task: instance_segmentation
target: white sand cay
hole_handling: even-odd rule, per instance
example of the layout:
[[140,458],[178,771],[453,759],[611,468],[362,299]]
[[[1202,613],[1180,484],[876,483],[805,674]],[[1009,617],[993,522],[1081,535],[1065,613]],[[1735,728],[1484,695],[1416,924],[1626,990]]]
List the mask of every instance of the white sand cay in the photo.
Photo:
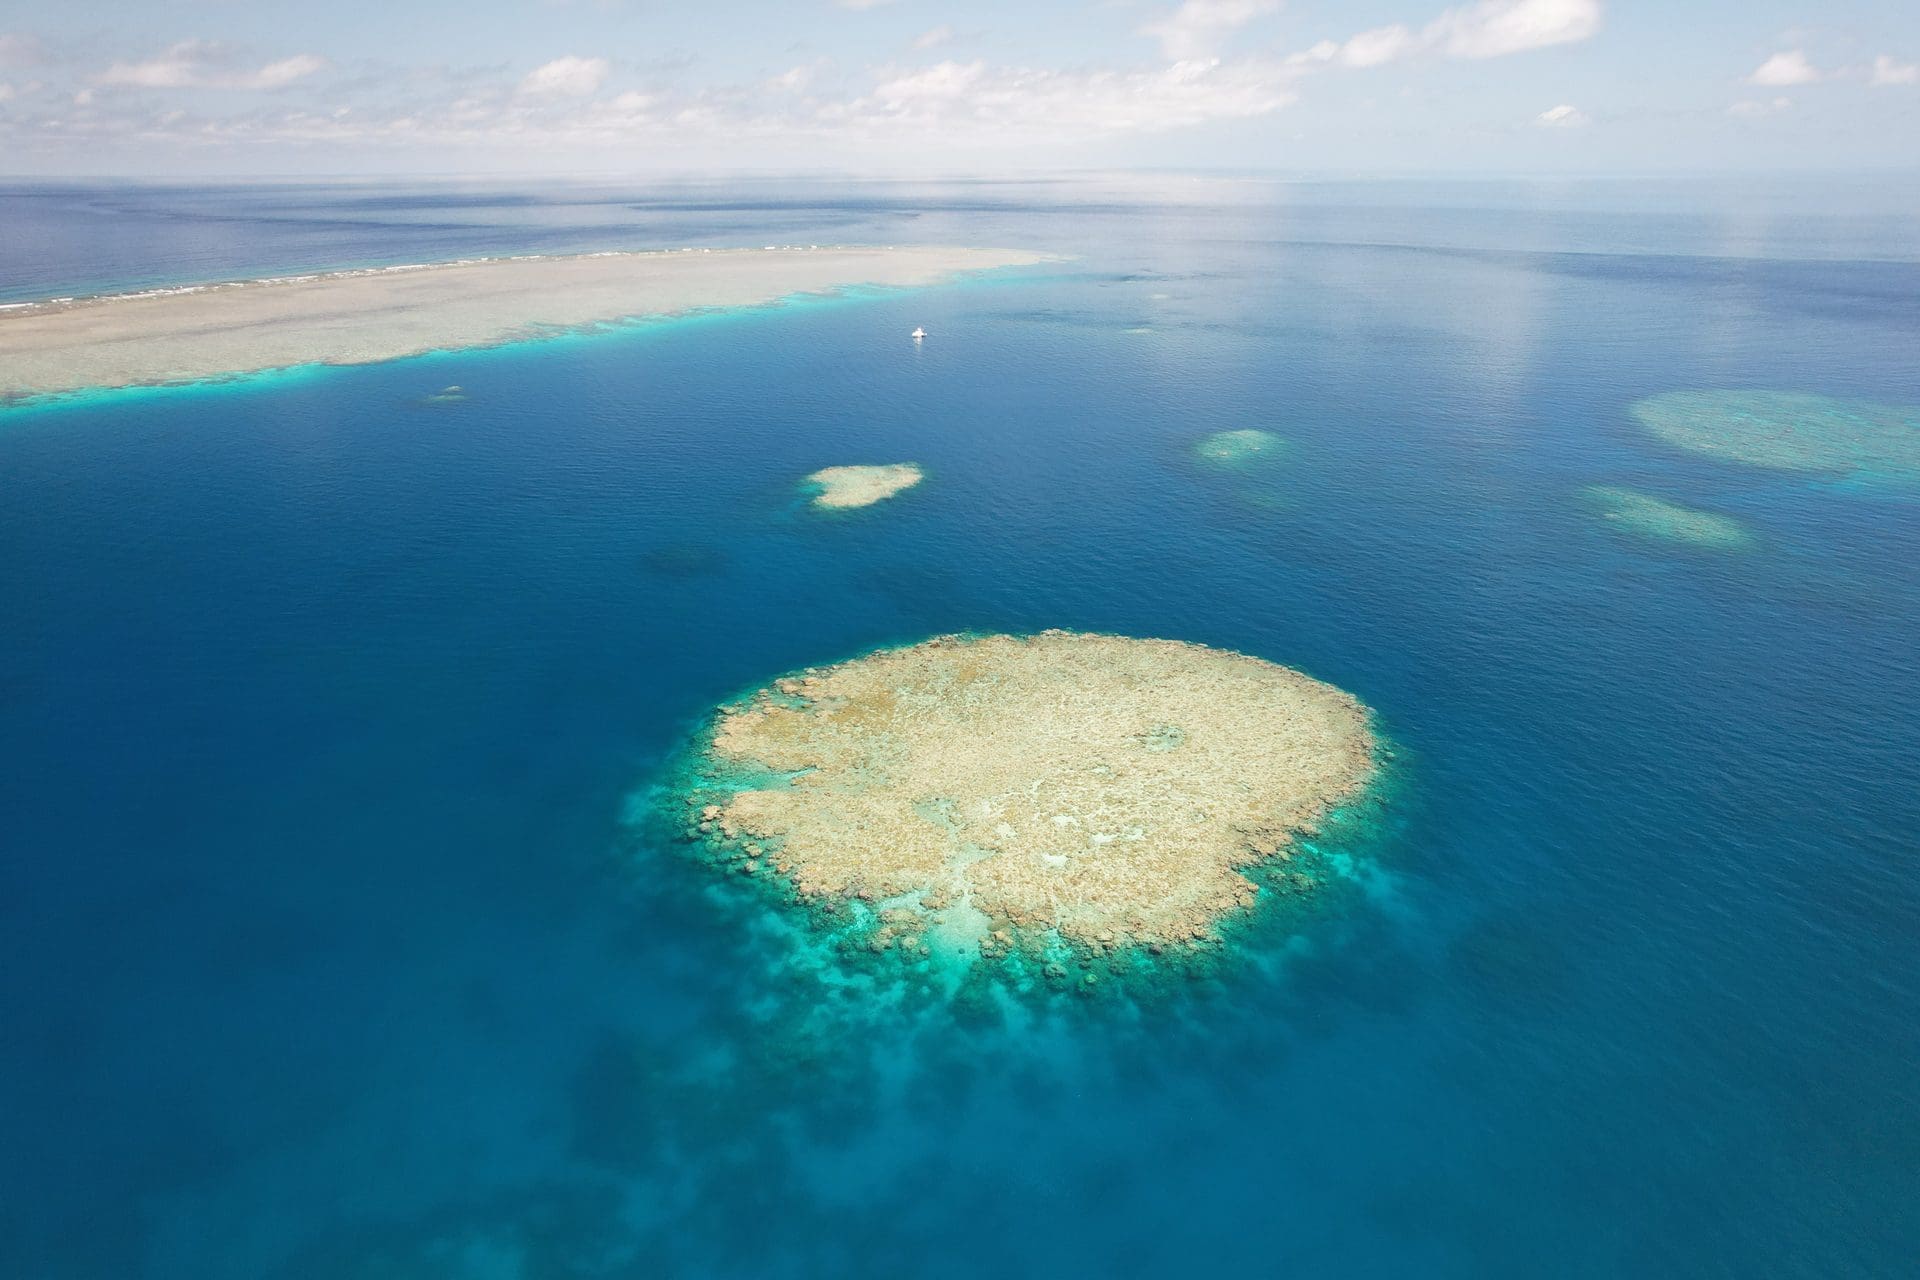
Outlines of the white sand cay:
[[491,345],[605,322],[707,309],[767,304],[795,294],[825,293],[853,285],[908,287],[942,283],[962,273],[1045,261],[1044,254],[973,248],[901,247],[671,251],[495,259],[315,275],[0,308],[0,400],[94,388],[183,382],[311,363],[358,364],[398,358],[434,350]]

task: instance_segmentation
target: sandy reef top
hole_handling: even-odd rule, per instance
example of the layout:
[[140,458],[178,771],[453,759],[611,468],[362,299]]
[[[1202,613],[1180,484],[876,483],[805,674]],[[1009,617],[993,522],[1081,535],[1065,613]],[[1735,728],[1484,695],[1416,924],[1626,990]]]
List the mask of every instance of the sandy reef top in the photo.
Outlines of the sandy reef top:
[[673,250],[482,259],[173,288],[109,297],[57,300],[0,308],[0,401],[83,389],[183,382],[314,363],[367,363],[441,350],[489,345],[615,321],[703,309],[761,305],[799,294],[822,293],[857,285],[918,286],[940,283],[962,273],[1046,261],[1045,254],[984,248],[803,246],[786,248]]
[[814,506],[831,509],[844,509],[868,506],[893,496],[920,483],[923,478],[921,467],[911,463],[876,465],[847,465],[824,468],[809,475],[805,481],[819,489],[812,500]]
[[1638,401],[1632,407],[1633,415],[1654,435],[1683,449],[1764,467],[1836,475],[1874,474],[1906,481],[1920,480],[1920,407],[1837,399],[1819,395],[1758,390],[1700,390],[1664,393]]
[[785,879],[804,899],[861,899],[892,912],[914,911],[928,931],[966,938],[1053,932],[1073,942],[1103,945],[1177,943],[1209,938],[1222,918],[1252,903],[1256,889],[1240,870],[1285,854],[1295,835],[1362,790],[1374,769],[1374,742],[1365,708],[1350,695],[1298,672],[1241,654],[1182,642],[1051,631],[1034,636],[942,637],[789,676],[720,711],[704,746],[707,788],[688,798],[716,855]]

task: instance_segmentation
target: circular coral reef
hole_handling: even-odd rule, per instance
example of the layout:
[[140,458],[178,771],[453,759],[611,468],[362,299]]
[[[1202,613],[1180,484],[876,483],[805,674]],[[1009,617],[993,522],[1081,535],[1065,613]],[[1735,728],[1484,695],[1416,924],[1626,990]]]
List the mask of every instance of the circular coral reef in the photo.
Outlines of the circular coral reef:
[[1872,474],[1920,481],[1920,408],[1841,400],[1811,394],[1749,391],[1676,391],[1637,401],[1631,408],[1636,418],[1656,436],[1681,448],[1763,467],[1835,475]]
[[1266,431],[1248,428],[1215,433],[1200,440],[1194,447],[1196,455],[1204,461],[1218,465],[1241,466],[1260,461],[1268,461],[1277,458],[1284,449],[1285,442],[1281,437]]
[[812,505],[830,509],[858,508],[874,504],[920,483],[923,478],[922,470],[915,464],[903,464],[833,466],[819,470],[806,477],[807,483],[816,489]]
[[1290,858],[1295,839],[1363,791],[1375,768],[1375,744],[1366,707],[1339,689],[1254,657],[1188,643],[1052,631],[1033,636],[945,636],[790,675],[720,709],[697,746],[686,801],[689,826],[715,858],[744,873],[776,879],[800,899],[834,914],[871,913],[883,937],[911,949],[1038,950],[1057,943],[1114,949],[1205,943],[1224,919],[1253,903],[1258,890],[1243,871]]

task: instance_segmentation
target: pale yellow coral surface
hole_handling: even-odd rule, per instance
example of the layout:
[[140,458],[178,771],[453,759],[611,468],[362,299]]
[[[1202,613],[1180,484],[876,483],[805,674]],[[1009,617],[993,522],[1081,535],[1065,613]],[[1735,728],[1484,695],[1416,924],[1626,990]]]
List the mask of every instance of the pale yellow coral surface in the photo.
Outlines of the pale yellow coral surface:
[[784,876],[803,897],[905,901],[938,918],[966,918],[984,929],[1055,930],[1073,941],[1111,945],[1178,942],[1208,937],[1219,919],[1253,902],[1255,888],[1242,869],[1285,852],[1296,834],[1363,789],[1374,765],[1368,712],[1353,696],[1295,671],[1242,654],[1181,642],[1050,631],[1036,636],[943,637],[791,676],[719,713],[707,751],[718,771],[761,779],[707,810],[705,827],[757,870]]
[[814,505],[824,508],[844,509],[868,506],[888,498],[921,482],[924,474],[916,464],[903,463],[878,465],[847,465],[824,468],[809,475],[806,481],[819,489],[813,499]]

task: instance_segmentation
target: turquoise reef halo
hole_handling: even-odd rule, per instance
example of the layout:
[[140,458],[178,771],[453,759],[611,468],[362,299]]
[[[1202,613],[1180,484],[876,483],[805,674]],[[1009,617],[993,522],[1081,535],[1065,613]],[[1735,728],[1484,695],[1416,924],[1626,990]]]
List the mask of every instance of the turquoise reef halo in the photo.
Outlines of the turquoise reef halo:
[[1877,476],[1920,483],[1920,407],[1837,399],[1813,394],[1752,390],[1696,390],[1664,393],[1635,402],[1630,410],[1639,422],[1660,439],[1687,450],[1767,468],[1840,476]]

